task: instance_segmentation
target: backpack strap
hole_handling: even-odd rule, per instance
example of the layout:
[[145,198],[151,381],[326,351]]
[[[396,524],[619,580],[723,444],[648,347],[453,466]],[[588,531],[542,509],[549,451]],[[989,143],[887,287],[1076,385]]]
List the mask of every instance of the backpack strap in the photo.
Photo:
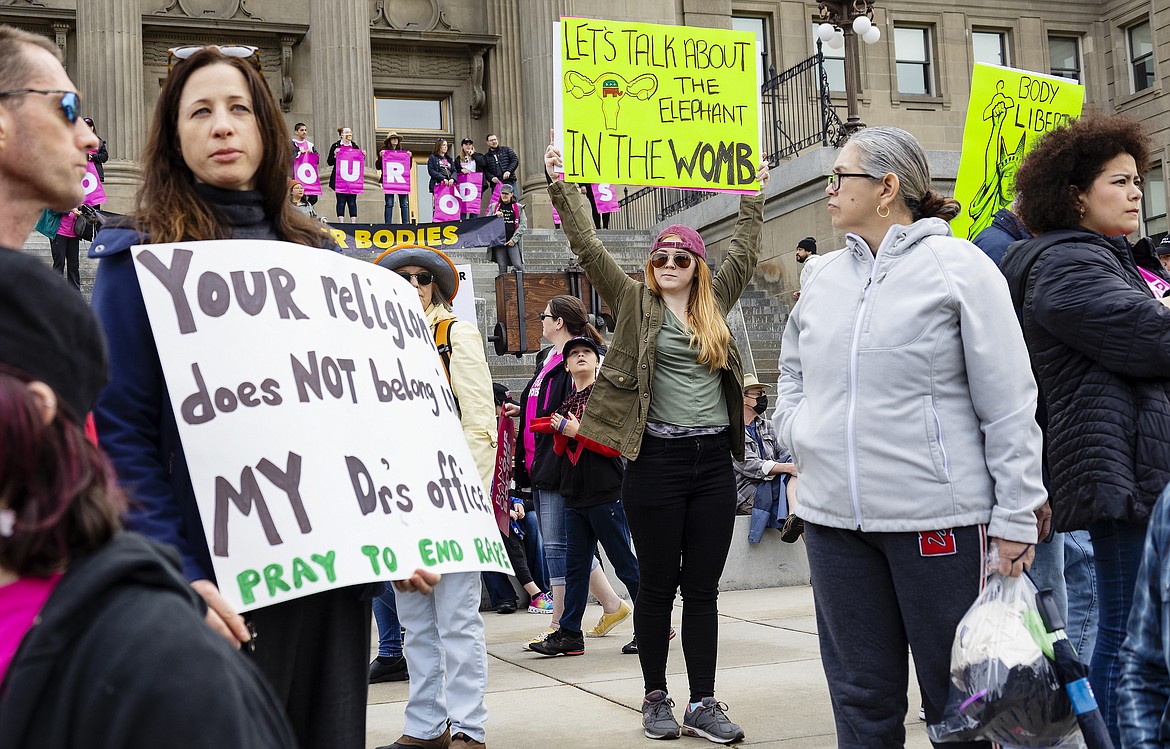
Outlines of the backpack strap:
[[456,411],[459,411],[458,398],[454,396],[454,390],[451,381],[450,365],[452,350],[452,345],[450,337],[450,328],[458,319],[452,318],[440,321],[436,327],[434,337],[436,348],[439,355],[449,384],[452,390],[452,396],[455,400]]

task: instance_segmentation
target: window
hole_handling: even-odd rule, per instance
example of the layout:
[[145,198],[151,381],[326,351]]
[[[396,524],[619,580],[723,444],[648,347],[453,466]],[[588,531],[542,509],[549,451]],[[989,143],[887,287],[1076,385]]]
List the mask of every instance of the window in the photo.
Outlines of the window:
[[933,95],[929,31],[925,28],[894,27],[894,36],[898,93],[908,95],[919,95],[928,96]]
[[422,131],[447,132],[447,99],[424,99],[377,97],[375,101],[375,128],[380,131]]
[[770,49],[769,49],[766,18],[758,17],[732,17],[732,29],[738,31],[746,31],[754,34],[757,42],[757,80],[761,82],[766,81],[770,76],[768,70]]
[[1170,223],[1167,218],[1167,197],[1162,164],[1157,164],[1150,168],[1143,185],[1142,213],[1144,217],[1145,235],[1154,238],[1155,243],[1170,230]]
[[[820,48],[823,55],[823,63],[830,91],[845,93],[845,51],[843,46],[839,49],[833,49],[823,43]],[[812,27],[814,49],[818,40],[816,34],[819,23],[813,22]]]
[[1049,35],[1048,42],[1050,65],[1050,74],[1054,76],[1068,78],[1082,83],[1082,74],[1079,37],[1055,36]]
[[1006,36],[1003,32],[973,31],[971,35],[975,62],[1004,66],[1010,65],[1007,54]]
[[1152,87],[1154,83],[1154,59],[1151,26],[1148,20],[1127,28],[1127,33],[1129,48],[1129,56],[1132,72],[1133,91],[1136,93]]

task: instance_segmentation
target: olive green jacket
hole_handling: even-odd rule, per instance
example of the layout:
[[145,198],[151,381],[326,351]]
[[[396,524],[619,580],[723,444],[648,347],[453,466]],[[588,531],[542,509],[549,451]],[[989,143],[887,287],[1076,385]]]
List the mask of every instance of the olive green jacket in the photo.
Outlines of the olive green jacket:
[[[575,186],[556,180],[548,189],[572,248],[590,281],[616,317],[615,330],[580,426],[581,435],[620,451],[628,460],[638,459],[652,394],[651,388],[657,356],[657,338],[665,316],[665,302],[643,283],[631,279],[611,256],[596,235],[588,202]],[[725,316],[753,276],[760,249],[764,199],[761,194],[741,198],[739,214],[727,258],[713,280],[714,298]],[[729,432],[734,458],[744,460],[744,436],[741,357],[734,339],[730,341],[729,366],[722,371],[722,384],[730,424]]]

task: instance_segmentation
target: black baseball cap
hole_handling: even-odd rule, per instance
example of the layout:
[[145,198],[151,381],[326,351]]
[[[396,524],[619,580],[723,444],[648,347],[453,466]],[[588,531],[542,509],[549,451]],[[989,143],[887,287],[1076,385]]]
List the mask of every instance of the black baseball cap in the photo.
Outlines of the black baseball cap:
[[47,268],[41,260],[16,250],[0,249],[0,363],[34,380],[43,381],[53,389],[60,401],[68,406],[67,411],[79,424],[92,409],[108,377],[108,363],[104,336],[95,315],[80,294]]
[[501,383],[493,383],[494,397],[495,404],[497,408],[506,403],[508,404],[519,405],[513,397],[509,388]]
[[461,140],[461,145],[464,144],[474,144],[474,140],[468,137],[466,137]]
[[567,341],[562,348],[562,352],[567,355],[572,349],[578,346],[584,345],[592,349],[599,358],[602,356],[602,349],[600,345],[590,337],[584,336],[576,336]]

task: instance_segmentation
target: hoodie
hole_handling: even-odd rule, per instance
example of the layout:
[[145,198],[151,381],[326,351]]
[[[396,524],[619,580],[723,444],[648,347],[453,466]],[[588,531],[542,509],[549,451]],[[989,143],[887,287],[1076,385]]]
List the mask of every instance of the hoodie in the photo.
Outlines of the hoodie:
[[782,343],[775,424],[780,442],[790,449],[800,477],[800,503],[795,513],[805,520],[828,527],[875,532],[928,531],[988,523],[988,536],[1024,543],[1036,542],[1035,510],[1047,498],[1041,480],[1041,436],[1034,417],[1037,391],[1004,278],[989,259],[966,241],[954,238],[946,221],[925,218],[908,226],[893,225],[874,255],[863,239],[849,233],[845,250],[827,254],[813,272],[789,318]]
[[7,749],[105,749],[163,746],[173,749],[219,749],[223,747],[291,747],[296,744],[279,702],[258,669],[203,622],[206,606],[182,576],[175,551],[133,533],[123,532],[97,552],[73,560],[21,644],[0,688],[0,747]]

